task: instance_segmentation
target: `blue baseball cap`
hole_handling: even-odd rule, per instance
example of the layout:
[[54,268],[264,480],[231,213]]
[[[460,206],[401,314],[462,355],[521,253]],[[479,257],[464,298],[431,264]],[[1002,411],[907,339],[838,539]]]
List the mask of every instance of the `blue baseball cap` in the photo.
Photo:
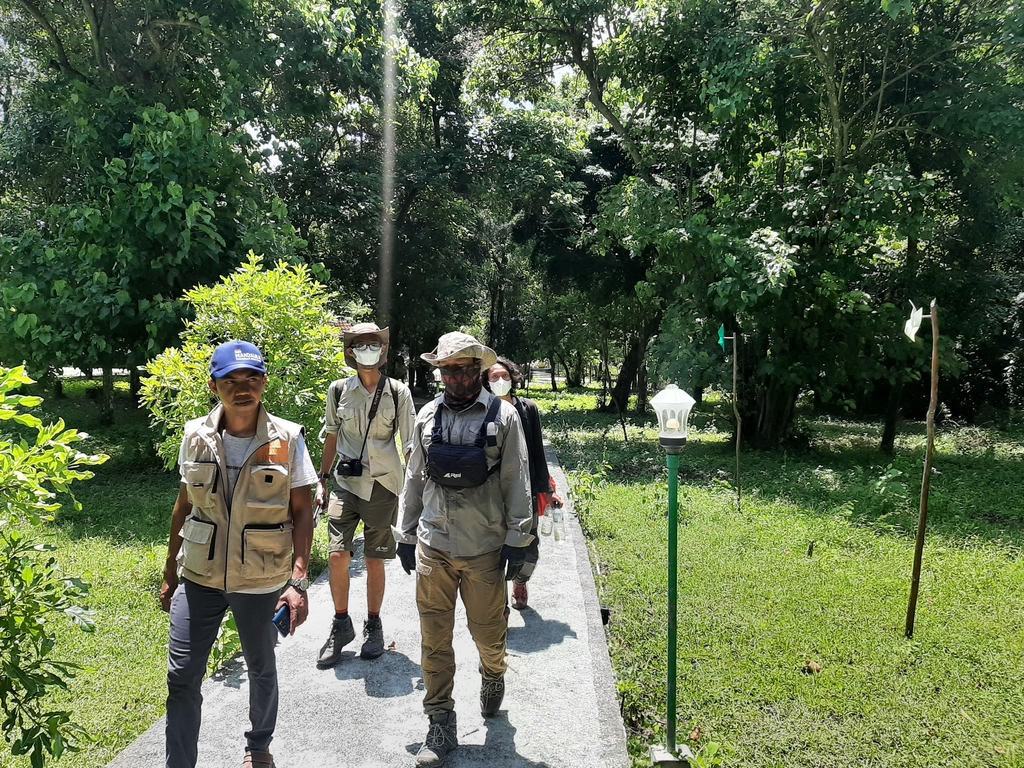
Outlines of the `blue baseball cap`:
[[210,374],[212,378],[221,378],[236,370],[243,369],[250,369],[266,375],[266,369],[264,359],[259,349],[252,343],[239,340],[232,340],[218,346],[211,357],[210,364]]

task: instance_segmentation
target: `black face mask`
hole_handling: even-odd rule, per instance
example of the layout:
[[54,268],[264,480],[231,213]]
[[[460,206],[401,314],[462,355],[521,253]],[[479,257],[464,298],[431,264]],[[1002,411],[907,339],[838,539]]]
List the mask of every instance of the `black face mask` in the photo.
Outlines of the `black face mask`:
[[472,403],[479,397],[482,387],[482,381],[480,375],[481,368],[479,363],[471,366],[453,370],[450,375],[445,369],[441,368],[443,382],[445,386],[444,401],[449,407],[458,408],[464,407]]

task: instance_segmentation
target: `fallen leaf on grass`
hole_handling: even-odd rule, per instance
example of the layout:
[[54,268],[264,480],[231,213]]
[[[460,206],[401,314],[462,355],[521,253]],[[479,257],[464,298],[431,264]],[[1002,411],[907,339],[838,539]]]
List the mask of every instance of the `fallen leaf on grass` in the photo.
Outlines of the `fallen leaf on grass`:
[[1005,749],[999,747],[995,747],[994,750],[997,754],[1001,755],[1005,755],[1006,753]]
[[960,715],[966,720],[977,727],[978,723],[964,710],[961,710]]
[[703,734],[699,725],[694,727],[690,734],[689,739],[694,742],[698,742],[701,738]]
[[805,665],[802,671],[805,674],[811,674],[811,675],[819,673],[822,671],[822,666],[812,660],[806,660]]

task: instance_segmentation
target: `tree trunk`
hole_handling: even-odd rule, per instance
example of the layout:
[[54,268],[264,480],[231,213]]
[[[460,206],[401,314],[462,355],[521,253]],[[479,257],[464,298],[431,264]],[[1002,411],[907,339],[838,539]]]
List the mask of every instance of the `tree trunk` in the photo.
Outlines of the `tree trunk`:
[[757,444],[763,447],[775,447],[789,434],[794,414],[796,400],[799,393],[797,388],[791,384],[778,382],[774,377],[769,382],[760,406],[755,437]]
[[629,344],[626,353],[618,378],[611,393],[611,408],[619,413],[625,413],[628,408],[628,400],[641,365],[644,345],[642,345],[640,339],[634,338]]
[[133,398],[137,398],[141,390],[141,373],[138,368],[139,367],[132,365],[134,366],[130,366],[130,392]]
[[114,424],[114,404],[113,400],[114,384],[113,369],[109,366],[103,366],[102,371],[101,412],[100,419],[103,424]]
[[884,416],[883,431],[880,446],[881,452],[888,455],[893,454],[897,423],[899,417],[902,392],[904,383],[901,377],[892,386],[889,396]]
[[610,364],[609,360],[610,354],[607,339],[603,339],[601,345],[601,368],[600,372],[601,380],[601,390],[598,404],[598,408],[601,412],[607,409],[607,401],[611,387],[611,383]]
[[556,376],[557,371],[556,366],[556,361],[553,355],[549,361],[551,381],[551,390],[557,392],[558,390]]
[[636,413],[641,416],[645,414],[648,400],[647,395],[647,369],[645,365],[640,365],[637,377],[637,398]]

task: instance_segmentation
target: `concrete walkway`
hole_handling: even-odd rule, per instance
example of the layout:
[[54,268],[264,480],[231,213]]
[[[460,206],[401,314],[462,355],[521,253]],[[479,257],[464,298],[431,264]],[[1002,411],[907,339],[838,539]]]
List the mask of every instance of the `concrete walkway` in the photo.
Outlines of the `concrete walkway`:
[[[509,670],[506,676],[506,697],[498,717],[486,720],[480,716],[478,658],[459,602],[454,640],[458,668],[455,685],[459,746],[449,759],[449,767],[624,768],[630,764],[586,543],[571,508],[564,475],[549,447],[549,462],[561,496],[566,500],[566,540],[557,543],[551,536],[541,537],[541,559],[530,585],[530,608],[511,612],[508,635]],[[316,670],[315,659],[328,633],[333,611],[326,574],[310,590],[310,619],[292,637],[282,640],[277,652],[281,693],[279,721],[272,749],[278,768],[397,768],[410,765],[428,729],[422,709],[419,626],[414,597],[414,576],[406,576],[396,559],[387,565],[387,591],[382,613],[387,651],[381,658],[367,662],[358,657],[361,635],[345,649],[343,661],[333,670]],[[199,768],[238,768],[241,763],[247,719],[248,684],[240,661],[204,684],[204,717],[199,750]],[[156,768],[164,765],[164,723],[162,719],[113,761],[108,768]],[[358,633],[365,618],[365,578],[360,551],[353,561],[350,605]]]

